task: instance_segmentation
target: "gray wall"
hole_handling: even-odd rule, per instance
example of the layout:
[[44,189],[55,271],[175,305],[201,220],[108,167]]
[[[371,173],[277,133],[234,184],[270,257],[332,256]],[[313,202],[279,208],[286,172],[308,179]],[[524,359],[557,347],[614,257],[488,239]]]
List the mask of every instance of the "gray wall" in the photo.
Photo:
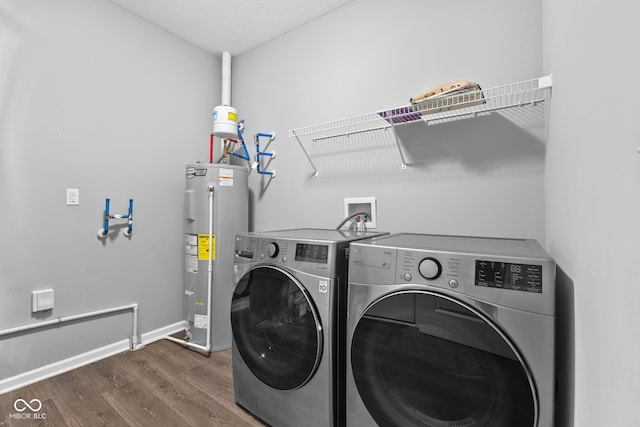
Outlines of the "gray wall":
[[[640,94],[640,87],[634,83],[640,73],[640,64],[633,50],[640,36],[637,20],[640,4],[618,0],[606,2],[559,1],[543,0],[544,68],[554,76],[553,105],[549,134],[546,181],[548,248],[560,267],[559,334],[561,372],[565,389],[561,391],[559,405],[562,426],[598,427],[640,425],[640,414],[637,404],[640,393],[640,336],[638,332],[640,289],[640,155],[636,152],[640,144],[640,129],[637,100]],[[575,413],[570,412],[573,392],[575,392]]]
[[[184,164],[207,159],[211,112],[219,96],[220,60],[103,0],[0,0],[0,297],[0,329],[136,302],[140,304],[140,331],[144,333],[182,321],[183,219]],[[131,313],[124,313],[30,333],[0,338],[0,380],[127,338],[131,328]],[[106,197],[111,197],[112,213],[127,213],[129,197],[134,199],[134,234],[130,241],[118,232],[105,241],[97,239]],[[31,290],[54,288],[56,306],[50,314],[31,316]],[[65,203],[65,188],[80,189],[80,205],[67,207]]]
[[[508,117],[498,115],[432,126],[410,125],[398,130],[410,166],[404,171],[389,131],[335,139],[313,149],[312,156],[319,166],[319,176],[311,177],[312,169],[294,138],[286,137],[289,129],[340,119],[408,104],[409,98],[448,81],[464,79],[474,81],[487,88],[541,76],[541,9],[539,0],[512,2],[505,0],[477,2],[357,0],[336,11],[239,56],[233,60],[233,103],[247,123],[246,138],[258,131],[276,131],[276,140],[270,145],[278,154],[270,166],[278,175],[271,181],[252,173],[251,184],[254,196],[254,229],[261,230],[304,226],[335,227],[344,216],[343,198],[376,196],[378,204],[378,226],[379,230],[519,237],[532,237],[544,242],[544,143]],[[311,151],[309,139],[304,142]]]

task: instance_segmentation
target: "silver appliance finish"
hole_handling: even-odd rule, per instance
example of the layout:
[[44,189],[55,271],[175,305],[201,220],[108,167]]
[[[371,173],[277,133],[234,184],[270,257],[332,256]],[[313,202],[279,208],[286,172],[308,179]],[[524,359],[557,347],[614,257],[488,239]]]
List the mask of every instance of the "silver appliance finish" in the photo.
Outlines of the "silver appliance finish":
[[[344,410],[344,404],[336,404],[344,399],[344,381],[340,382],[335,378],[344,378],[344,351],[340,342],[344,342],[344,330],[349,244],[358,240],[386,234],[379,232],[350,232],[320,229],[297,229],[266,232],[241,233],[236,236],[236,255],[235,270],[237,286],[234,294],[231,311],[233,336],[232,356],[234,389],[236,402],[255,416],[270,425],[281,427],[316,426],[321,427],[342,425],[338,408]],[[304,341],[297,323],[302,324],[303,319],[312,325]],[[299,375],[296,366],[307,364],[305,372]],[[286,338],[287,330],[293,330],[292,337]],[[296,358],[309,352],[309,357]],[[270,358],[278,360],[271,365]],[[337,373],[342,365],[342,374]]]
[[[501,239],[411,234],[395,234],[353,243],[350,250],[347,333],[347,426],[397,425],[444,426],[517,425],[521,427],[552,427],[554,414],[555,308],[555,263],[535,240]],[[521,383],[508,386],[521,391],[521,395],[506,396],[507,378],[515,374],[503,372],[508,362],[521,374]],[[392,343],[400,343],[399,330],[411,337],[403,355],[384,354]],[[524,423],[515,424],[505,421],[508,417],[526,419]],[[486,388],[474,396],[470,390],[475,386]],[[403,375],[402,380],[405,384],[393,384],[394,379]],[[392,336],[378,333],[385,330],[396,330]],[[482,398],[492,393],[496,396],[490,401]],[[412,396],[411,385],[419,392]],[[482,362],[493,358],[500,362]],[[427,366],[435,366],[426,375]],[[473,356],[465,359],[466,352]]]
[[[211,352],[231,347],[230,304],[234,286],[234,254],[233,250],[236,232],[246,232],[248,225],[248,168],[240,166],[204,163],[186,165],[186,186],[184,204],[185,223],[184,228],[185,240],[184,300],[186,315],[186,329],[191,342],[202,346],[206,344],[208,304],[211,304],[211,325],[210,334]],[[213,189],[212,229],[214,237],[212,260],[212,272],[208,273],[209,193],[210,185]],[[212,276],[212,293],[208,299],[208,274]]]

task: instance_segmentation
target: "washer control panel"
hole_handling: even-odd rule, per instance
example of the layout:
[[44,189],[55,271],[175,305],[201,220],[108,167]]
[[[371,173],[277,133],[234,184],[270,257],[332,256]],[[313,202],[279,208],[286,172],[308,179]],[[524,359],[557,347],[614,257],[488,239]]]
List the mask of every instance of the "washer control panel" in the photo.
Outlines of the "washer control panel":
[[276,242],[272,242],[268,244],[267,249],[267,255],[271,258],[275,258],[279,253],[279,246]]
[[460,270],[462,259],[452,254],[434,253],[416,250],[398,250],[398,270],[399,274],[398,279],[399,283],[421,283],[444,286],[454,289],[459,286],[461,273]]
[[270,261],[286,263],[289,255],[289,242],[285,241],[280,241],[265,239],[258,239],[256,247],[258,256],[261,261],[265,261],[270,260]]
[[421,276],[428,280],[434,280],[441,276],[442,271],[442,267],[439,261],[435,258],[431,257],[428,257],[421,260],[418,266],[418,270]]
[[304,243],[298,242],[296,245],[295,261],[300,261],[317,263],[328,264],[329,246],[324,244],[318,244]]
[[330,275],[334,274],[337,253],[335,245],[317,242],[275,238],[266,238],[243,235],[236,236],[235,254],[236,260],[244,262],[261,262],[287,266],[298,270],[316,274]]

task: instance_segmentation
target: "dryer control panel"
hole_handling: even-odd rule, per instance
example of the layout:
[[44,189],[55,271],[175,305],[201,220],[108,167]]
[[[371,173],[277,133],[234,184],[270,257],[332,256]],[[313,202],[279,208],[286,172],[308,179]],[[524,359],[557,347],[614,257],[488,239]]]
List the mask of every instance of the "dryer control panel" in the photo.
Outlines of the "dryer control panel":
[[477,300],[544,314],[554,314],[555,300],[555,263],[539,246],[535,241],[444,236],[398,234],[376,238],[369,241],[351,243],[349,274],[349,282],[377,286],[388,286],[394,289],[436,289],[441,292],[464,295]]
[[[452,254],[441,253],[417,250],[400,249],[398,252],[398,270],[399,272],[398,283],[408,283],[408,282],[429,284],[439,286],[446,286],[452,289],[456,289],[460,285],[461,277],[461,273],[462,257]],[[466,281],[470,278],[464,277]]]
[[[472,283],[476,286],[481,287],[503,289],[526,292],[541,293],[543,289],[542,282],[542,265],[504,262],[500,261],[479,259],[469,256],[465,256],[448,253],[432,253],[423,251],[399,250],[399,260],[398,264],[400,273],[399,282],[420,282],[437,285],[446,283],[449,288],[455,289],[460,285],[461,265],[465,268],[465,279],[467,283]],[[475,266],[473,280],[469,277],[474,264]],[[438,281],[442,277],[444,281]]]
[[538,293],[542,292],[542,265],[519,264],[504,262],[499,262],[483,260],[476,260],[475,265],[475,285],[494,288],[501,288],[513,290]]

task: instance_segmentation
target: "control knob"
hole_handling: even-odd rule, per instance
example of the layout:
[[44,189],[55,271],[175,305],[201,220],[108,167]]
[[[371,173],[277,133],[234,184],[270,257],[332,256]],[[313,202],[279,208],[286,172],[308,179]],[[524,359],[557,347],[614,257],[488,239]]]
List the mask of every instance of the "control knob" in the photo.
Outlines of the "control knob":
[[269,257],[274,258],[278,255],[279,251],[279,247],[277,243],[273,242],[269,244],[267,248],[267,253]]
[[440,262],[434,258],[429,257],[420,261],[418,268],[419,272],[425,279],[430,280],[435,280],[441,275],[442,269]]

